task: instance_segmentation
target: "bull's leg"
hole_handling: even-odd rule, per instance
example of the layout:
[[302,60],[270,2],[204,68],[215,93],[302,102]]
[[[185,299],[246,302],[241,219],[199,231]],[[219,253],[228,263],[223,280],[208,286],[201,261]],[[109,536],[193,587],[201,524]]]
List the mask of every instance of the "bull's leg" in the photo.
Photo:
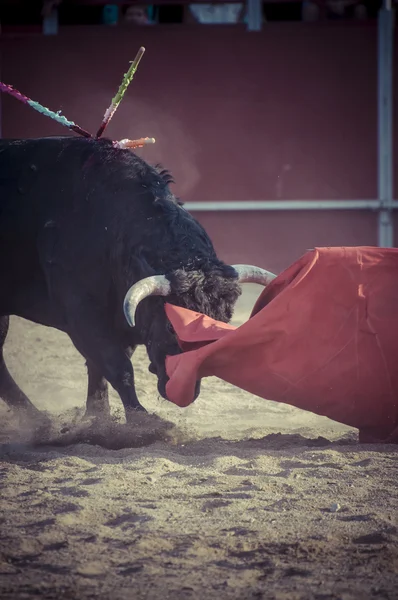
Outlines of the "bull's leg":
[[[86,362],[88,373],[88,392],[87,396],[85,417],[95,417],[106,418],[110,416],[110,411],[108,391],[108,383],[103,375],[92,361],[88,360]],[[126,348],[126,353],[130,360],[137,346]]]
[[102,330],[100,319],[94,321],[89,317],[85,318],[81,317],[78,321],[74,320],[70,325],[68,333],[77,350],[89,361],[95,365],[97,372],[102,374],[120,396],[124,406],[127,422],[134,422],[134,414],[138,411],[146,411],[139,402],[135,391],[134,372],[129,355],[130,353],[117,343],[109,332]]
[[94,359],[98,368],[103,372],[105,377],[119,395],[123,403],[127,422],[134,422],[134,414],[138,411],[145,411],[144,407],[140,404],[135,391],[134,370],[131,362],[128,356],[122,348],[112,347],[108,347],[99,352],[96,348],[96,356]]
[[36,419],[42,417],[42,413],[35,407],[15,382],[8,370],[4,359],[3,348],[9,327],[9,316],[1,316],[0,319],[0,398],[11,408],[20,412],[24,412],[28,416]]
[[93,417],[108,418],[110,415],[110,410],[108,392],[108,384],[102,373],[91,360],[87,360],[86,362],[88,373],[88,390],[87,395],[85,417]]

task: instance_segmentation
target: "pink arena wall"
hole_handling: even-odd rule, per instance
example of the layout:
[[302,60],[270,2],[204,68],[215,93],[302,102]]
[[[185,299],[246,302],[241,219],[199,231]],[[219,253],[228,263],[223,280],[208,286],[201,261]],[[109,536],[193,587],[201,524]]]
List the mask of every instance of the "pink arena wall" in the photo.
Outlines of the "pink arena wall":
[[[62,31],[57,37],[25,36],[0,38],[2,54],[2,79],[54,110],[61,109],[66,116],[92,132],[96,131],[105,108],[117,89],[123,73],[141,44],[147,50],[138,72],[107,133],[113,138],[155,136],[157,143],[138,152],[149,162],[161,162],[171,170],[176,180],[175,191],[184,201],[363,199],[375,199],[377,195],[377,32],[375,23],[352,23],[298,24],[268,24],[261,33],[247,33],[243,27],[165,26],[149,28],[76,28]],[[222,257],[229,262],[254,262],[278,272],[314,245],[356,245],[377,243],[377,216],[370,212],[280,212],[195,213],[209,231]],[[9,97],[2,97],[3,137],[27,137],[67,134],[67,130]]]

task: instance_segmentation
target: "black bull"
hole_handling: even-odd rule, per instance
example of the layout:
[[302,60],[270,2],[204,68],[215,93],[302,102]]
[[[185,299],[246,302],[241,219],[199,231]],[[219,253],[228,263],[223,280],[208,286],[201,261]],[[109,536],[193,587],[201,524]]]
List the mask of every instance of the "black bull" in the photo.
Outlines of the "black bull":
[[[168,173],[150,165],[130,151],[114,148],[109,140],[97,141],[71,137],[0,141],[0,396],[9,406],[33,417],[39,415],[37,410],[13,380],[4,362],[3,349],[11,314],[66,332],[79,352],[85,357],[88,371],[87,415],[105,415],[109,413],[107,381],[118,393],[123,403],[127,421],[132,421],[135,410],[144,410],[137,399],[131,355],[138,344],[145,344],[150,362],[150,371],[158,376],[158,392],[166,399],[166,382],[165,357],[180,351],[164,310],[165,300],[206,314],[220,321],[228,322],[232,316],[234,305],[241,292],[240,283],[250,281],[266,284],[273,276],[261,269],[239,265],[234,268],[218,259],[210,239],[202,227],[183,207],[170,190],[171,179]],[[196,398],[201,386],[197,383]]]

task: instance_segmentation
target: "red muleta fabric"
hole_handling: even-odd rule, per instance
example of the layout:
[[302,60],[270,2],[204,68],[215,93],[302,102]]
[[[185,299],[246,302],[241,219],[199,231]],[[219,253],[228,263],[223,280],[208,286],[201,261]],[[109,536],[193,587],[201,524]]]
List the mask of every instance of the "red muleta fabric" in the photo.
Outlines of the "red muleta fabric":
[[359,442],[381,442],[398,443],[398,250],[372,247],[335,247],[331,248],[317,248],[307,253],[277,277],[260,295],[248,321],[238,328],[214,320],[201,314],[166,303],[166,313],[176,332],[183,354],[166,358],[166,366],[169,377],[166,390],[169,400],[183,408],[193,401],[195,381],[203,377],[215,376],[265,399],[283,402],[359,429]]

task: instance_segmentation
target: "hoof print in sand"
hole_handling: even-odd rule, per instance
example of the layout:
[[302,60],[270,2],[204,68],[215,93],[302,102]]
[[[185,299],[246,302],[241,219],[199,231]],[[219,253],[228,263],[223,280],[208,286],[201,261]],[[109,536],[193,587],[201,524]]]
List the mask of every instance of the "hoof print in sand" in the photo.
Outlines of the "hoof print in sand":
[[352,540],[354,544],[371,544],[369,545],[378,544],[382,544],[389,541],[388,540],[388,539],[383,533],[379,532],[375,532],[369,534],[357,537]]
[[126,513],[114,518],[105,523],[106,526],[116,528],[114,527],[119,527],[123,530],[133,527],[138,523],[143,523],[154,519],[152,517],[145,515],[141,515],[133,513]]
[[86,486],[98,484],[102,482],[103,481],[102,478],[88,478],[80,482],[80,485],[86,485]]
[[16,526],[19,528],[36,528],[34,527],[42,528],[50,526],[55,524],[55,519],[53,518],[49,518],[41,520],[32,522]]
[[55,478],[54,481],[55,484],[61,484],[66,483],[72,481],[74,481],[74,478],[72,477],[58,477],[60,478]]
[[218,499],[210,501],[209,501],[203,504],[202,508],[202,512],[208,512],[218,508],[222,508],[227,506],[231,504],[231,501],[227,500]]
[[54,514],[63,514],[77,512],[81,510],[82,510],[82,506],[69,502],[65,503],[63,503],[57,506],[53,509]]
[[44,546],[43,549],[45,551],[58,551],[67,548],[69,544],[66,540],[64,541],[50,543]]
[[80,497],[84,498],[89,497],[89,492],[83,489],[81,489],[77,487],[66,487],[58,489],[60,490],[57,491],[63,496]]
[[370,521],[372,520],[372,516],[367,514],[365,515],[353,515],[338,517],[338,520],[346,522],[365,522]]
[[304,569],[294,567],[290,567],[284,571],[283,576],[286,577],[295,577],[299,576],[300,577],[308,577],[312,575],[311,571]]
[[128,576],[136,573],[142,570],[145,567],[141,564],[136,563],[138,564],[133,564],[119,565],[119,568],[118,573],[123,576]]
[[38,564],[34,565],[30,565],[33,567],[37,569],[38,570],[44,571],[48,573],[61,575],[65,575],[69,573],[70,571],[69,567],[61,565],[51,564]]

